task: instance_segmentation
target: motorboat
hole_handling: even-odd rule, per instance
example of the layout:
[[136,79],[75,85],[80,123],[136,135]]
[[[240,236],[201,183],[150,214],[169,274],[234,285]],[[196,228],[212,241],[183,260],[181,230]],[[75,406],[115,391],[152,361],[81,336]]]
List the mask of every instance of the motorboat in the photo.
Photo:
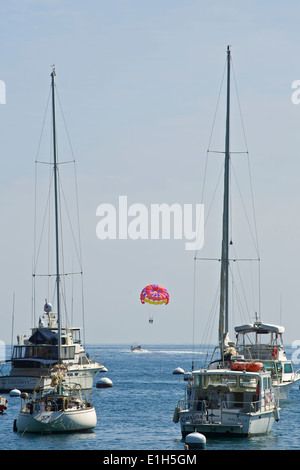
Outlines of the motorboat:
[[273,426],[274,422],[279,420],[279,409],[274,398],[270,373],[262,371],[251,372],[226,368],[219,369],[205,369],[194,371],[186,389],[185,397],[179,401],[174,413],[173,422],[180,422],[182,437],[185,438],[189,433],[198,432],[210,437],[248,437],[259,434],[269,433]]
[[293,362],[287,358],[284,346],[283,335],[285,328],[282,326],[255,321],[253,324],[246,324],[235,327],[236,335],[236,349],[243,361],[259,361],[263,366],[264,370],[270,371],[275,394],[281,401],[287,399],[289,392],[295,383],[300,380],[300,375],[298,370],[294,371]]
[[[42,387],[50,386],[51,381],[50,377],[52,367],[58,363],[58,331],[57,312],[52,312],[52,305],[46,301],[44,307],[44,313],[40,316],[38,326],[33,328],[30,335],[19,335],[17,343],[13,347],[12,355],[10,360],[11,368],[9,375],[0,375],[0,391],[7,392],[15,388],[23,391],[32,392],[38,384]],[[104,369],[104,366],[96,361],[90,359],[82,344],[80,327],[61,327],[61,351],[64,362],[69,368],[64,377],[64,383],[70,386],[78,384],[84,389],[91,389],[98,373]]]
[[132,345],[131,347],[131,351],[136,352],[143,352],[143,347],[142,349],[141,345]]

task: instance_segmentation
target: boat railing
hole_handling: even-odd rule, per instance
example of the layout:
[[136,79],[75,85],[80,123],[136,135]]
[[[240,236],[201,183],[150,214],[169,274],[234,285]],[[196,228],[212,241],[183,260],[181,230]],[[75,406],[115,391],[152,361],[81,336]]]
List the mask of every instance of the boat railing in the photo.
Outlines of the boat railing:
[[192,401],[187,397],[185,397],[178,402],[178,407],[180,411],[186,411],[190,412],[202,421],[219,422],[222,418],[223,412],[235,410],[244,413],[251,413],[268,411],[274,409],[274,404],[273,400],[265,398],[265,397],[259,400],[249,398],[249,401],[245,400],[238,400],[227,399],[230,397],[217,397],[209,400],[205,399],[196,399]]
[[36,401],[28,401],[27,406],[28,411],[32,414],[37,412],[50,411],[52,412],[59,411],[59,404],[56,402],[52,400],[42,401],[38,400]]
[[274,349],[276,349],[278,354],[280,347],[279,345],[265,344],[253,344],[251,345],[241,345],[237,347],[239,354],[243,355],[246,361],[247,360],[274,360]]

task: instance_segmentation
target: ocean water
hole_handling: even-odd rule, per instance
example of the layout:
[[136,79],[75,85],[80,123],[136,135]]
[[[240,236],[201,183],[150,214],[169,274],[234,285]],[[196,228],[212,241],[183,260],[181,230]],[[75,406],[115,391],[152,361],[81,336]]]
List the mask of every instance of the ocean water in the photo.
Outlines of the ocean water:
[[[199,366],[203,356],[190,346],[174,345],[170,346],[152,345],[144,346],[144,352],[131,352],[130,346],[118,345],[105,346],[91,345],[86,348],[92,358],[96,354],[98,360],[109,370],[106,374],[99,374],[98,378],[107,377],[113,381],[113,388],[101,389],[94,387],[92,397],[96,410],[98,419],[96,428],[91,432],[55,435],[45,435],[21,434],[13,431],[13,423],[21,406],[21,398],[7,395],[8,409],[0,418],[1,450],[103,450],[107,451],[122,450],[133,451],[137,450],[184,451],[184,444],[181,439],[180,425],[172,422],[174,409],[179,399],[183,397],[186,384],[182,375],[173,375],[174,368],[180,367],[187,371],[191,370],[192,360]],[[291,450],[300,449],[300,387],[295,383],[287,401],[281,404],[280,421],[274,424],[272,431],[269,435],[246,438],[237,438],[207,439],[206,450]],[[2,366],[2,374],[11,366]],[[289,356],[292,352],[291,348],[286,348]]]

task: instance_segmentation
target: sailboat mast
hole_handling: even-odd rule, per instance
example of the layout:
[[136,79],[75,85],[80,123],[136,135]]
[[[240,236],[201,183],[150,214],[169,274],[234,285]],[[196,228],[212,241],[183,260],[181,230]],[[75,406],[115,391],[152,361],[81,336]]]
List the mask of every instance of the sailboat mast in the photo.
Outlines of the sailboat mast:
[[52,80],[52,101],[53,123],[53,141],[54,163],[54,183],[55,205],[55,227],[56,249],[56,277],[57,299],[57,313],[58,335],[58,362],[61,363],[61,333],[60,298],[60,277],[59,254],[59,236],[58,213],[58,174],[57,153],[56,130],[56,121],[55,98],[55,70],[54,67],[51,74]]
[[230,62],[231,58],[229,46],[227,46],[227,89],[226,112],[226,124],[225,147],[224,181],[223,221],[222,247],[221,266],[221,278],[220,301],[219,332],[219,342],[223,357],[223,340],[229,328],[228,321],[228,300],[229,280],[228,276],[229,266],[229,179],[230,149]]

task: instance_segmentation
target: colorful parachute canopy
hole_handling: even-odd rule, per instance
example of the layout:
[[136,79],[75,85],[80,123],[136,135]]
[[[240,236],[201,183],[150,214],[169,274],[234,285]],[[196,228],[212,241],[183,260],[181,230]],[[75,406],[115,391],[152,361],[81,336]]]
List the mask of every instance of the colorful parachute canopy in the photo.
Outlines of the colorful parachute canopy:
[[149,285],[144,288],[141,293],[140,298],[140,299],[143,305],[146,301],[146,303],[158,305],[165,304],[166,306],[169,302],[169,295],[166,289],[159,285],[154,285],[156,284],[153,285]]

